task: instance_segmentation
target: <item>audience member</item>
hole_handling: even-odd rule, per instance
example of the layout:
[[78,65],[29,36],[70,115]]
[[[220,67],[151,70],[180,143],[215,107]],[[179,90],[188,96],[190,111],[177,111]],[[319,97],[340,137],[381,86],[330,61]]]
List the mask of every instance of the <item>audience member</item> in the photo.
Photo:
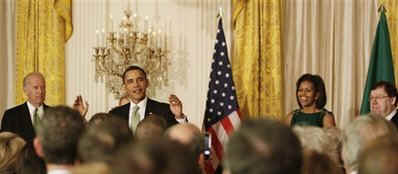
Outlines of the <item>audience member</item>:
[[112,115],[108,113],[100,112],[101,113],[97,113],[93,115],[90,119],[88,123],[88,127],[95,125],[101,124],[101,123],[105,121],[110,117],[112,116]]
[[310,150],[306,150],[304,154],[303,155],[303,165],[302,174],[342,174],[345,172],[338,167],[337,168],[335,162],[329,158],[329,156],[325,154]]
[[397,129],[394,125],[383,118],[377,115],[371,113],[371,114],[364,116],[359,117],[355,120],[347,125],[346,126],[343,131],[342,152],[342,157],[347,174],[353,174],[357,173],[358,167],[358,158],[359,152],[363,150],[369,143],[373,141],[377,138],[386,135],[394,133],[395,134],[397,133]]
[[318,127],[310,126],[293,126],[293,130],[299,138],[302,145],[304,151],[314,151],[318,153],[327,155],[331,159],[335,165],[335,167],[340,167],[342,166],[340,154],[341,154],[341,143],[342,135],[340,131],[336,128],[324,129]]
[[187,123],[185,124],[178,124],[173,126],[166,130],[166,136],[170,139],[178,142],[186,146],[194,155],[202,172],[202,173],[206,173],[204,163],[205,161],[203,153],[204,147],[204,137],[199,128],[193,124]]
[[361,152],[359,159],[359,166],[358,173],[363,174],[398,174],[398,137],[396,133],[392,135],[388,135],[380,137],[375,140]]
[[22,152],[23,149],[26,144],[26,142],[16,134],[9,132],[3,132],[1,133],[0,134],[0,173],[9,174],[7,173],[12,174],[17,172],[18,171],[21,164],[19,163],[21,158],[23,157]]
[[371,112],[372,112],[381,116],[390,121],[395,125],[398,126],[398,113],[396,109],[397,103],[397,90],[394,85],[386,81],[380,81],[373,86],[371,90],[369,99]]
[[165,120],[161,117],[154,114],[150,114],[141,121],[139,123],[137,126],[135,133],[135,138],[139,140],[142,139],[153,138],[162,137],[167,127],[167,124]]
[[225,160],[225,166],[227,170],[225,173],[238,174],[288,174],[292,173],[299,174],[301,173],[302,159],[302,149],[299,140],[290,128],[276,121],[270,120],[247,120],[242,123],[240,128],[232,135],[227,145]]
[[200,171],[194,157],[187,148],[179,143],[167,139],[163,138],[153,139],[147,139],[140,141],[133,145],[133,144],[127,146],[117,154],[115,160],[112,164],[112,170],[114,174],[124,174],[132,172],[142,174],[200,174]]
[[63,173],[70,173],[70,169],[75,163],[77,159],[77,149],[78,141],[85,128],[84,121],[79,112],[68,107],[64,106],[57,106],[52,108],[48,108],[44,114],[42,119],[37,127],[37,135],[34,141],[34,147],[37,154],[45,160],[48,174]]
[[129,143],[133,140],[133,135],[128,126],[124,121],[117,117],[105,116],[106,119],[101,122],[97,124],[93,124],[87,128],[87,129],[83,134],[78,144],[78,151],[81,162],[86,163],[100,162],[109,163],[114,156],[116,151],[121,147]]
[[124,105],[115,108],[110,111],[111,114],[118,116],[128,122],[130,128],[134,131],[140,120],[142,120],[151,113],[155,114],[162,117],[167,121],[168,127],[172,125],[177,123],[177,121],[182,122],[186,120],[186,118],[182,110],[182,104],[180,100],[174,95],[170,95],[169,100],[170,104],[161,103],[151,99],[146,96],[146,91],[149,85],[146,72],[142,68],[134,65],[127,68],[123,74],[123,84],[125,88],[129,98],[130,102]]
[[287,124],[292,126],[297,125],[310,125],[314,126],[330,128],[335,126],[333,114],[325,109],[324,108],[327,101],[327,97],[324,83],[321,77],[317,75],[307,74],[303,74],[298,80],[296,84],[296,96],[297,102],[300,108],[288,114],[286,122]]
[[38,156],[35,151],[32,143],[28,143],[24,148],[22,153],[23,156],[21,160],[21,166],[17,174],[47,174],[46,165],[43,159]]

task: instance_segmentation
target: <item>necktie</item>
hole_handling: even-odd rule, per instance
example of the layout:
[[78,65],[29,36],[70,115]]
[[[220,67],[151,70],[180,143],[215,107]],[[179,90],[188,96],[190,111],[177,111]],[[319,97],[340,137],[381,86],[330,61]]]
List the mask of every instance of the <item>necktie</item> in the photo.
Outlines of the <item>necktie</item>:
[[36,127],[40,120],[39,119],[38,112],[38,108],[35,108],[33,116],[34,121],[33,122],[34,126]]
[[133,110],[131,123],[130,127],[134,132],[140,120],[140,115],[138,111],[139,109],[139,105],[138,107],[137,105],[133,107]]

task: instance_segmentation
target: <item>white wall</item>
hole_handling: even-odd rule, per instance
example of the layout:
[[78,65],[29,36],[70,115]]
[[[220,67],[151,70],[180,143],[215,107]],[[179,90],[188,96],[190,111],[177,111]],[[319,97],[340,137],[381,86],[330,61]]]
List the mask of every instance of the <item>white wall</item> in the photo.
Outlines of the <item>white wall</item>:
[[[171,43],[173,61],[169,72],[170,76],[173,80],[170,86],[161,93],[152,97],[162,101],[167,101],[167,96],[172,93],[177,95],[184,102],[184,112],[189,118],[191,122],[201,127],[205,106],[209,78],[210,66],[214,44],[217,20],[216,19],[218,7],[222,6],[224,10],[224,27],[229,48],[231,48],[231,27],[230,22],[231,6],[230,1],[202,0],[137,0],[130,0],[130,4],[135,12],[137,3],[139,16],[151,16],[160,15],[160,21],[171,21],[172,24],[167,36],[171,37]],[[106,112],[117,104],[117,100],[104,88],[104,84],[99,82],[95,82],[95,76],[93,59],[91,50],[96,41],[95,30],[106,26],[105,21],[112,13],[115,23],[119,22],[123,14],[123,9],[127,6],[128,0],[73,0],[73,21],[74,31],[72,37],[67,44],[66,59],[66,84],[67,104],[72,104],[76,95],[80,94],[90,103],[89,115],[99,112]]]

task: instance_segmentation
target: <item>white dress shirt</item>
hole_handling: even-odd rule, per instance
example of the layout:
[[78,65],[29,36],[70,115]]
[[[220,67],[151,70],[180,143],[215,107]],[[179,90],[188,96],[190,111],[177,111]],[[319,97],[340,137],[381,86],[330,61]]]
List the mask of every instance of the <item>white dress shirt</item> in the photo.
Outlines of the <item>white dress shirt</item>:
[[[140,116],[140,121],[141,121],[145,118],[146,104],[147,106],[148,97],[146,97],[137,104],[133,103],[129,98],[130,102],[129,115],[128,124],[130,128],[132,120],[133,110],[134,107],[137,106],[139,107],[138,112]],[[180,123],[184,123],[189,122],[184,114],[183,118],[179,119],[175,119]]]
[[395,108],[389,115],[385,117],[388,121],[392,121],[391,120],[397,112],[397,111]]
[[[32,121],[33,125],[34,123],[34,118],[33,118],[36,107],[35,107],[28,101],[27,100],[28,110],[29,108],[30,117]],[[40,119],[41,119],[44,113],[44,109],[43,104],[39,106],[38,111],[38,115]]]
[[133,103],[130,99],[129,117],[128,124],[131,129],[130,125],[131,126],[132,125],[131,123],[132,121],[133,109],[136,105],[137,106],[139,107],[138,112],[138,113],[140,116],[140,121],[144,119],[145,117],[145,112],[148,99],[146,96],[143,100],[142,100],[137,104]]
[[61,168],[57,169],[48,170],[47,174],[71,174],[71,173],[68,169],[64,169]]

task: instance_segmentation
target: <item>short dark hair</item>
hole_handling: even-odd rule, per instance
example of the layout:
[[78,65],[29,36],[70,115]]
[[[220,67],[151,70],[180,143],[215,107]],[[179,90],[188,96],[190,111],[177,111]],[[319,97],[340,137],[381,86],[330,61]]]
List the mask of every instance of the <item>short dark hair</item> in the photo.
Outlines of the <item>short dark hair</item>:
[[379,81],[371,88],[371,92],[372,91],[379,88],[383,88],[386,92],[389,97],[396,97],[397,95],[397,90],[394,84],[391,83],[387,81]]
[[110,162],[113,157],[114,153],[121,147],[129,143],[133,140],[133,135],[128,126],[127,122],[120,118],[113,116],[108,116],[101,122],[97,124],[93,124],[89,126],[81,138],[78,145],[78,150],[80,159],[84,162]]
[[321,109],[326,105],[327,99],[326,91],[324,82],[322,78],[318,75],[313,75],[308,73],[303,75],[302,75],[298,80],[296,84],[296,99],[298,104],[300,108],[304,108],[303,107],[299,101],[298,94],[297,96],[299,88],[302,82],[306,81],[312,83],[315,93],[319,94],[318,95],[318,98],[315,103],[316,104],[316,108]]
[[225,164],[232,174],[275,174],[296,173],[300,173],[302,164],[302,148],[298,138],[288,126],[273,120],[261,119],[259,120],[245,120],[240,127],[232,136],[227,144]]
[[82,117],[79,112],[69,107],[65,106],[57,106],[46,109],[42,119],[36,128],[37,133],[37,137],[42,146],[42,148],[44,155],[44,159],[46,163],[63,164],[74,164],[75,160],[77,156],[77,147],[78,141],[85,128],[84,121]]
[[125,82],[125,77],[127,73],[127,72],[135,70],[141,71],[144,75],[145,79],[147,79],[147,75],[144,69],[136,65],[132,65],[128,67],[127,68],[124,72],[122,76],[123,84],[125,83],[124,80]]

